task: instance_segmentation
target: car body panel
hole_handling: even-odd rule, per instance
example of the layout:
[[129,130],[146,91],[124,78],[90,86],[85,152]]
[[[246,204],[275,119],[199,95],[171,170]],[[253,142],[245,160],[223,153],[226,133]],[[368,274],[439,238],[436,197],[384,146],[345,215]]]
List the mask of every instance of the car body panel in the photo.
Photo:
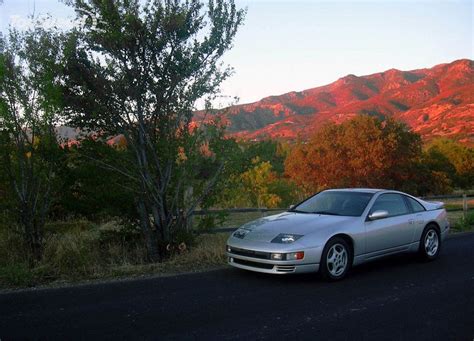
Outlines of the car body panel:
[[371,221],[369,220],[365,222],[365,246],[366,244],[365,252],[368,253],[405,245],[409,244],[413,241],[414,231],[414,225],[409,223],[409,217],[407,214],[402,216],[388,217],[388,218]]
[[[401,192],[373,189],[344,189],[338,191],[358,191],[374,194],[360,216],[340,216],[310,213],[286,212],[258,219],[241,226],[238,230],[244,234],[243,238],[234,237],[235,232],[230,236],[227,243],[228,264],[242,269],[260,272],[281,274],[318,271],[324,246],[334,236],[341,235],[350,240],[353,247],[353,266],[370,260],[397,253],[406,252],[416,252],[424,229],[428,224],[433,223],[440,227],[441,240],[444,240],[449,230],[446,212],[439,202],[434,203],[425,201]],[[411,198],[419,202],[426,210],[421,212],[409,212],[405,214],[372,221],[367,217],[378,197],[384,194],[400,194]],[[300,260],[279,260],[255,258],[250,252],[268,253],[267,257],[273,253],[286,253],[304,251],[304,258]],[[294,234],[303,236],[292,243],[286,244],[271,242],[278,234]],[[236,254],[239,251],[229,252],[229,248],[235,250],[243,250],[251,254]]]

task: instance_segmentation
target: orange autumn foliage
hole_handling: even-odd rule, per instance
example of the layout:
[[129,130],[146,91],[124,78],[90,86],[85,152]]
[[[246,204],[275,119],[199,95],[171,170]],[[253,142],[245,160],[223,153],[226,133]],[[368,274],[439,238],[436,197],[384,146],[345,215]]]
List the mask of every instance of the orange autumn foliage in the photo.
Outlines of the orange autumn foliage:
[[419,136],[409,131],[403,124],[390,119],[385,122],[371,116],[360,116],[339,125],[332,123],[327,124],[307,141],[298,143],[290,152],[285,162],[285,173],[308,192],[315,192],[326,188],[343,187],[366,187],[407,189],[412,184],[416,175],[415,169],[421,152],[421,140]]

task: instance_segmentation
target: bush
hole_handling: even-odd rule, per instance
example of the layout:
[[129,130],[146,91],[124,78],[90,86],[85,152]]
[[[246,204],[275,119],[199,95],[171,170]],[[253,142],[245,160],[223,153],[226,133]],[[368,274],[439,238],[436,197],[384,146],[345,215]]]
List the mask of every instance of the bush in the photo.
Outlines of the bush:
[[146,262],[146,251],[143,246],[143,238],[139,227],[129,222],[118,222],[113,220],[103,224],[99,227],[99,240],[101,251],[102,261],[108,265],[116,265],[129,264],[134,265]]
[[27,263],[14,263],[6,265],[0,266],[0,286],[12,286],[25,287],[33,285],[35,282],[34,274],[30,269]]
[[18,263],[29,263],[30,260],[28,254],[23,250],[27,249],[21,234],[14,231],[4,228],[0,228],[0,266],[7,266],[11,264]]
[[70,223],[70,230],[66,232],[61,228],[61,224],[56,224],[56,231],[62,231],[51,235],[46,239],[44,258],[40,265],[42,276],[50,276],[56,278],[69,279],[104,276],[110,266],[143,264],[146,260],[146,252],[143,247],[142,237],[138,228],[130,224],[122,224],[113,220],[101,225],[96,225],[82,221]]
[[225,246],[229,235],[225,233],[219,233],[215,234],[204,234],[197,237],[195,247],[179,255],[176,255],[169,260],[170,263],[175,265],[179,268],[184,266],[189,269],[197,269],[205,267],[209,265],[220,265],[225,264],[226,259],[225,250]]
[[208,214],[195,217],[195,220],[196,230],[200,231],[205,230],[222,227],[224,224],[228,217],[228,213],[226,212],[218,212],[220,213],[212,214]]
[[464,216],[456,222],[454,228],[457,230],[462,231],[466,231],[474,228],[474,212],[470,212],[465,216]]
[[113,220],[110,221],[99,226],[99,238],[101,245],[104,245],[114,243],[119,244],[125,247],[128,244],[141,243],[142,239],[141,232],[139,227],[131,223],[123,223]]
[[72,220],[59,220],[52,222],[47,223],[45,226],[45,234],[54,234],[77,233],[85,231],[89,231],[95,229],[97,229],[97,225],[92,223],[85,219],[76,219]]
[[103,163],[115,164],[127,164],[127,153],[116,148],[112,148],[103,141],[90,139],[83,139],[80,145],[65,148],[65,166],[58,170],[59,176],[64,179],[61,190],[52,207],[51,216],[56,219],[63,219],[67,217],[82,217],[95,221],[111,216],[119,216],[132,217],[136,214],[133,196],[129,189],[132,185],[128,184],[121,174],[103,167]]
[[228,234],[214,234],[196,235],[183,229],[176,232],[175,240],[177,244],[170,245],[169,256],[164,262],[151,264],[147,263],[146,250],[143,246],[142,237],[134,224],[112,221],[99,225],[83,220],[78,221],[63,221],[48,224],[47,232],[44,242],[44,258],[39,262],[32,262],[25,250],[21,236],[10,230],[0,229],[0,287],[22,287],[31,286],[58,280],[73,281],[87,279],[106,278],[168,272],[194,271],[225,263],[225,244]]

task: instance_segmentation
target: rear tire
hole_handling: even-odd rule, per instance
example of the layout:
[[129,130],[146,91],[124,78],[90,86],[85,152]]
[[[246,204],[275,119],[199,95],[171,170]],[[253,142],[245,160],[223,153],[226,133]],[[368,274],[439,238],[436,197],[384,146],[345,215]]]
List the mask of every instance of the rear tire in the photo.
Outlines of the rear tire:
[[320,274],[325,280],[332,281],[342,280],[345,277],[352,265],[352,261],[353,257],[351,248],[347,242],[342,238],[336,237],[329,240],[325,246],[322,255],[320,265]]
[[427,261],[431,261],[435,260],[438,256],[440,252],[441,248],[441,238],[439,230],[437,226],[433,224],[430,224],[425,227],[420,240],[419,250],[419,254],[422,260]]

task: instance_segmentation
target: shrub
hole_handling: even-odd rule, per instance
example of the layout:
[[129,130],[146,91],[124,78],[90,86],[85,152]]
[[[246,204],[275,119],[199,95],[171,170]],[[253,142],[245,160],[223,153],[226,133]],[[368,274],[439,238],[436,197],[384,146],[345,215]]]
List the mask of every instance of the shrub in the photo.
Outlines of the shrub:
[[140,229],[135,225],[129,222],[120,222],[112,220],[99,226],[99,241],[103,263],[111,265],[112,264],[140,264],[146,262],[146,251],[143,246],[143,240]]
[[30,269],[27,263],[13,263],[1,266],[0,267],[0,285],[5,286],[18,286],[22,287],[34,285],[35,281],[34,274]]
[[110,221],[99,226],[99,238],[101,245],[113,243],[119,244],[125,246],[128,244],[132,244],[142,242],[141,232],[138,226],[130,223],[125,223],[113,220]]
[[208,230],[214,228],[222,227],[223,226],[225,221],[227,220],[228,214],[227,212],[218,212],[220,213],[213,214],[209,214],[196,217],[195,218],[195,223],[197,231],[202,230]]
[[454,228],[457,230],[462,231],[466,231],[474,228],[474,212],[470,212],[465,216],[464,216],[456,222]]
[[176,255],[169,260],[170,263],[179,266],[177,267],[185,266],[189,269],[198,269],[210,265],[220,265],[224,264],[226,260],[225,251],[225,247],[228,234],[224,233],[218,233],[216,234],[205,234],[201,235],[196,238],[196,245],[188,251],[178,255]]
[[181,229],[174,238],[179,244],[170,244],[167,260],[161,263],[147,264],[146,250],[143,246],[141,236],[134,224],[112,221],[99,225],[81,220],[79,221],[63,221],[48,225],[47,234],[44,241],[44,258],[39,262],[33,262],[24,251],[25,250],[21,236],[10,229],[0,229],[0,287],[22,287],[36,285],[57,280],[76,280],[138,275],[167,272],[176,272],[200,270],[210,266],[225,264],[225,244],[228,234],[206,234],[200,235]]
[[97,226],[89,221],[85,219],[75,219],[71,220],[59,220],[52,222],[47,223],[45,226],[45,232],[48,234],[58,234],[73,233],[77,233],[85,231],[89,231],[97,228]]
[[27,249],[21,234],[12,229],[0,228],[0,266],[5,266],[16,263],[29,263],[30,259],[28,254],[23,250]]

